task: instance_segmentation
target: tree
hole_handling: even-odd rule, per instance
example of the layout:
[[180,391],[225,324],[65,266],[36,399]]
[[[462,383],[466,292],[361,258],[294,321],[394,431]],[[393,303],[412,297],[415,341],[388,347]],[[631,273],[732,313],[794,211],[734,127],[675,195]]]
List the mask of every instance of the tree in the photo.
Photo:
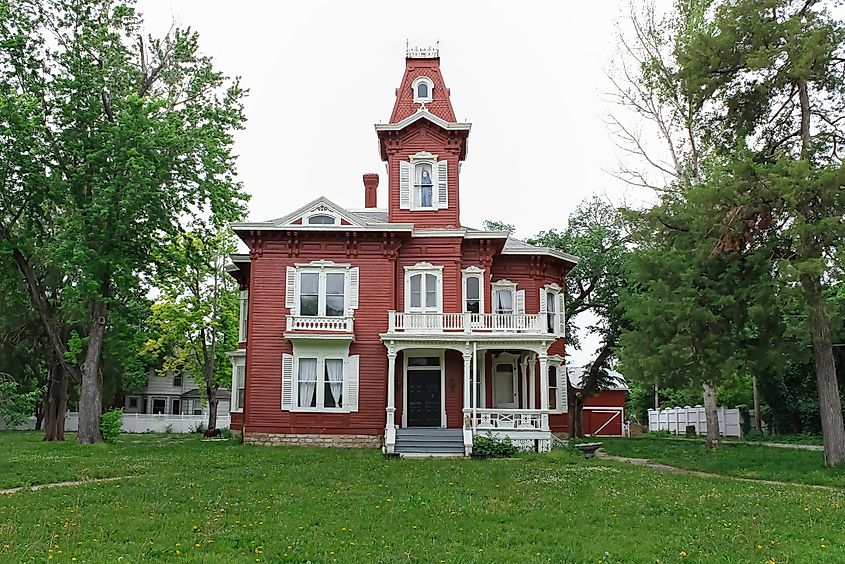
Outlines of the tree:
[[501,221],[493,220],[484,220],[482,225],[485,230],[492,231],[496,231],[507,232],[510,236],[515,230],[515,226]]
[[163,249],[157,260],[156,282],[163,295],[152,305],[151,322],[153,336],[145,343],[144,356],[160,365],[160,373],[188,373],[202,389],[209,408],[208,429],[217,428],[218,387],[230,384],[231,372],[227,367],[225,352],[237,348],[239,311],[237,284],[225,271],[228,255],[236,249],[229,233],[224,231],[219,233],[187,232]]
[[5,424],[7,428],[14,428],[26,422],[33,412],[36,404],[44,393],[44,389],[37,389],[27,392],[21,391],[18,383],[16,382],[7,374],[0,373],[0,418]]
[[570,436],[583,437],[583,404],[586,399],[614,383],[608,371],[609,364],[615,358],[623,320],[619,303],[620,293],[627,284],[626,263],[626,225],[619,211],[605,201],[596,196],[581,203],[569,217],[566,229],[561,232],[554,230],[542,232],[532,239],[531,243],[564,250],[579,257],[579,262],[566,277],[566,303],[568,344],[577,344],[573,324],[574,317],[584,313],[594,316],[595,321],[588,329],[601,336],[602,343],[582,380],[582,391],[570,402]]
[[[845,173],[839,153],[845,137],[845,79],[842,71],[845,64],[845,26],[831,15],[833,2],[781,0],[736,0],[719,2],[706,16],[706,25],[679,43],[680,76],[695,106],[704,112],[711,145],[718,158],[719,175],[712,180],[729,190],[734,203],[732,220],[742,242],[765,238],[776,239],[778,249],[771,267],[787,280],[799,283],[808,315],[807,329],[811,337],[825,447],[825,463],[832,466],[845,462],[845,432],[825,295],[826,286],[845,236],[845,194],[842,189]],[[727,252],[753,251],[753,241],[739,249],[722,246],[716,250]],[[771,223],[775,229],[760,229],[762,222]]]
[[[0,0],[0,125],[0,143],[15,150],[4,154],[5,163],[0,214],[0,245],[16,265],[57,360],[74,381],[81,382],[78,443],[100,442],[100,416],[102,409],[102,357],[111,312],[117,300],[141,285],[151,271],[156,250],[191,222],[219,226],[240,216],[244,197],[233,175],[232,134],[245,122],[241,101],[246,91],[214,69],[210,58],[200,54],[197,34],[189,29],[174,29],[162,39],[144,38],[140,31],[142,22],[131,1],[101,0]],[[50,265],[63,275],[63,301],[74,304],[84,328],[82,359],[78,365],[72,364],[44,287],[36,272],[39,263]],[[49,241],[48,245],[32,245],[38,240]]]

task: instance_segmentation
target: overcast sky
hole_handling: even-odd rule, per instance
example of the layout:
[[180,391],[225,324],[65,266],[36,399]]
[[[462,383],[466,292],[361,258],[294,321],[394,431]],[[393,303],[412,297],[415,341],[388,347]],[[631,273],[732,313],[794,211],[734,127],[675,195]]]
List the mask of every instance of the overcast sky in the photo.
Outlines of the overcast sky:
[[[627,12],[627,1],[567,2],[428,2],[417,4],[390,2],[244,2],[197,0],[140,0],[149,33],[164,34],[173,22],[199,31],[202,51],[213,57],[221,71],[240,78],[250,92],[246,102],[247,128],[237,136],[238,175],[250,195],[249,220],[280,217],[323,194],[343,207],[363,208],[362,173],[380,173],[379,204],[386,202],[386,175],[378,154],[373,124],[388,121],[403,72],[406,39],[414,46],[428,46],[439,40],[441,67],[458,120],[472,122],[467,158],[461,170],[462,224],[479,227],[485,218],[515,224],[517,236],[524,238],[550,228],[564,228],[566,218],[579,202],[596,192],[616,203],[641,200],[648,195],[631,191],[606,172],[616,166],[616,149],[604,120],[611,106],[606,73],[615,52],[616,22]],[[596,345],[588,342],[584,352],[573,357],[578,363],[588,360]]]

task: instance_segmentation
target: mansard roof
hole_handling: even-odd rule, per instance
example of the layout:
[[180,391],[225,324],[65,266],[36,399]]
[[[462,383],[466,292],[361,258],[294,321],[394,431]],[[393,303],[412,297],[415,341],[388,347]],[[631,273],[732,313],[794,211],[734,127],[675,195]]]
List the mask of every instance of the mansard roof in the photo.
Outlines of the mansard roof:
[[449,122],[456,122],[455,114],[451,104],[449,90],[446,86],[440,68],[440,56],[407,56],[405,71],[399,87],[396,91],[396,99],[390,120],[391,123],[397,123],[415,113],[420,106],[421,102],[415,100],[413,88],[418,79],[428,79],[432,86],[431,99],[423,103],[431,112],[443,120]]

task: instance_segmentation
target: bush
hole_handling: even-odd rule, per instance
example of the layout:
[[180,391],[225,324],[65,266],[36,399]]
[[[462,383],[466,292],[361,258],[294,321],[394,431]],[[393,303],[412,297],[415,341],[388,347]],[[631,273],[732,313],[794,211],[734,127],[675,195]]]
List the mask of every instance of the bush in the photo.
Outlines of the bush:
[[191,432],[200,434],[204,434],[205,428],[205,423],[201,422],[200,422],[196,424],[196,426],[191,428]]
[[495,438],[488,434],[487,436],[476,435],[473,439],[473,454],[493,458],[505,458],[512,457],[517,454],[519,450],[516,446],[512,444],[511,440],[507,437],[501,440]]
[[105,442],[112,442],[119,436],[122,431],[123,417],[123,409],[113,409],[103,414],[101,418],[101,431]]

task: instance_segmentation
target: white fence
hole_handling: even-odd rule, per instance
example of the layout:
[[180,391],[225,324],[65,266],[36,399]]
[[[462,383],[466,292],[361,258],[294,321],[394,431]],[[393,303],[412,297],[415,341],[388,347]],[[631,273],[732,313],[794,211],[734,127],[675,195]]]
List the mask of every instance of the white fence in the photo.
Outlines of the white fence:
[[[185,433],[193,432],[199,424],[207,425],[207,415],[170,415],[164,414],[160,415],[146,414],[124,414],[122,430],[127,433],[162,432]],[[65,431],[74,432],[78,429],[78,412],[68,412],[65,422]],[[218,414],[217,421],[217,428],[225,428],[230,426],[230,418],[229,413]],[[18,430],[31,430],[35,428],[35,417],[31,417],[28,423],[17,427]],[[6,429],[4,423],[0,419],[0,430]]]
[[[659,410],[648,409],[649,431],[667,430],[675,434],[686,434],[686,426],[694,426],[697,434],[702,435],[707,433],[705,410],[701,405],[671,408]],[[729,409],[723,406],[718,408],[718,415],[720,432],[721,436],[742,437],[741,416],[739,409]]]

